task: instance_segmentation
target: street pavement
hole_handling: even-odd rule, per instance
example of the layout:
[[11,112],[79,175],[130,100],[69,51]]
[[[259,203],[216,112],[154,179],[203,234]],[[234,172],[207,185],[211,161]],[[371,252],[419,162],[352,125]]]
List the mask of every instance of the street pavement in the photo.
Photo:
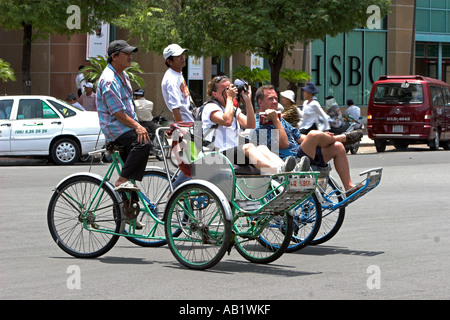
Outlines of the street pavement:
[[67,255],[53,241],[47,228],[46,213],[52,190],[60,180],[72,173],[88,171],[104,174],[107,168],[104,164],[65,166],[41,164],[0,166],[0,299],[112,299],[197,300],[201,302],[216,299],[242,304],[247,300],[257,300],[269,305],[272,300],[347,299],[379,300],[390,299],[450,299],[448,270],[450,270],[450,166],[450,151],[431,152],[426,146],[416,146],[405,151],[389,149],[383,153],[376,153],[373,146],[362,146],[358,155],[348,155],[353,181],[359,181],[359,172],[376,167],[384,167],[381,184],[373,191],[350,205],[347,209],[344,225],[335,237],[322,245],[311,247],[289,254],[268,265],[259,265],[247,262],[234,250],[213,268],[202,272],[189,270],[181,266],[172,255],[167,246],[159,248],[141,248],[122,238],[110,252],[94,260],[80,260]]

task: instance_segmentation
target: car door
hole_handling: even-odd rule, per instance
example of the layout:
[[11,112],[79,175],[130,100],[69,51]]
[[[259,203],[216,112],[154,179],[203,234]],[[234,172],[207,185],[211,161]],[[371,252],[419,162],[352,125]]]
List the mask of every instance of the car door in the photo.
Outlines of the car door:
[[63,120],[44,100],[37,98],[23,98],[18,100],[17,119],[12,122],[11,143],[11,152],[15,154],[24,154],[45,155],[49,153],[49,146],[53,137],[61,134],[63,127]]
[[2,99],[0,102],[0,155],[4,155],[8,154],[11,150],[10,144],[11,134],[11,120],[10,122],[11,113],[14,101],[13,99]]

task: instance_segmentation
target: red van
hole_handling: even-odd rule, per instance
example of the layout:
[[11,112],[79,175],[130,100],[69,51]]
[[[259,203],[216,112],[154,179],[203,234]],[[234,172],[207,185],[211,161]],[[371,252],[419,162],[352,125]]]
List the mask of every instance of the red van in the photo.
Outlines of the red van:
[[384,152],[388,142],[392,143],[397,149],[405,149],[411,144],[428,144],[431,150],[436,150],[440,147],[450,151],[450,85],[438,80],[421,76],[393,76],[382,76],[373,84],[368,107],[368,114],[367,129],[369,138],[375,141],[375,145],[378,152]]

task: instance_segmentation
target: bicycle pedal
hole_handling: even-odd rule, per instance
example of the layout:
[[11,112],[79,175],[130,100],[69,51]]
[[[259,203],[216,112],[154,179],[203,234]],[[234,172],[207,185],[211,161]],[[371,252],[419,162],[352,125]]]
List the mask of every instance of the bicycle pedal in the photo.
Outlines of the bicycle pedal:
[[94,229],[99,230],[100,228],[100,226],[99,225],[95,223],[91,223],[91,227]]
[[[137,220],[135,220],[134,226],[136,230],[142,230],[145,226],[146,225],[142,223]],[[132,224],[131,220],[126,220],[126,224],[130,224],[130,225]]]

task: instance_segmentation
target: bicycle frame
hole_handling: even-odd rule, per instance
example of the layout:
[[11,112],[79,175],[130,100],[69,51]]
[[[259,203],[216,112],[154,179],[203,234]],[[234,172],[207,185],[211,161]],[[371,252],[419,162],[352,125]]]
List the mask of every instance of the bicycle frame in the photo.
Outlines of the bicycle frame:
[[[201,157],[192,163],[193,167],[193,178],[208,181],[219,187],[231,205],[232,217],[232,228],[236,236],[255,238],[259,236],[275,217],[280,216],[290,211],[310,196],[316,188],[318,175],[318,172],[291,172],[272,175],[259,175],[255,176],[247,175],[237,175],[232,164],[226,156],[219,152],[211,152]],[[242,218],[246,218],[248,229],[239,229],[237,225],[243,226],[237,221]],[[204,166],[209,163],[214,163],[213,168]],[[257,182],[251,181],[245,186],[245,181],[253,179]],[[253,192],[253,196],[249,196],[249,192]],[[196,169],[197,166],[202,169]],[[244,183],[239,184],[240,181]]]
[[346,206],[360,198],[372,190],[377,187],[381,180],[382,172],[383,168],[373,168],[360,173],[360,176],[366,175],[366,179],[357,184],[362,186],[359,190],[347,197],[345,197],[338,202],[337,197],[345,193],[339,186],[339,183],[330,175],[328,175],[327,179],[330,180],[335,187],[330,192],[326,192],[327,188],[319,185],[316,191],[316,194],[321,202],[322,203],[323,217],[325,217],[334,211],[342,207],[346,207]]
[[[127,229],[121,227],[121,232],[117,233],[109,229],[99,228],[97,229],[89,225],[89,216],[93,214],[95,218],[95,211],[100,209],[99,207],[103,195],[102,190],[102,186],[107,185],[115,172],[119,175],[121,174],[121,169],[124,165],[123,161],[118,153],[114,151],[111,154],[112,161],[105,175],[101,178],[101,182],[87,208],[82,211],[82,204],[78,203],[77,204],[80,209],[80,220],[82,220],[84,228],[89,231],[114,235],[143,239],[165,240],[165,237],[159,237],[155,236],[158,225],[162,225],[165,223],[157,218],[153,213],[156,208],[142,192],[136,192],[137,195],[144,207],[139,210],[141,214],[148,214],[155,223],[154,225],[147,234],[142,234],[136,233],[136,228],[135,219],[131,220]],[[103,152],[106,150],[104,149],[90,153],[91,155],[99,152]],[[127,197],[130,198],[131,194],[127,192]],[[169,175],[168,180],[171,180]],[[74,201],[76,200],[72,199],[70,200]]]

